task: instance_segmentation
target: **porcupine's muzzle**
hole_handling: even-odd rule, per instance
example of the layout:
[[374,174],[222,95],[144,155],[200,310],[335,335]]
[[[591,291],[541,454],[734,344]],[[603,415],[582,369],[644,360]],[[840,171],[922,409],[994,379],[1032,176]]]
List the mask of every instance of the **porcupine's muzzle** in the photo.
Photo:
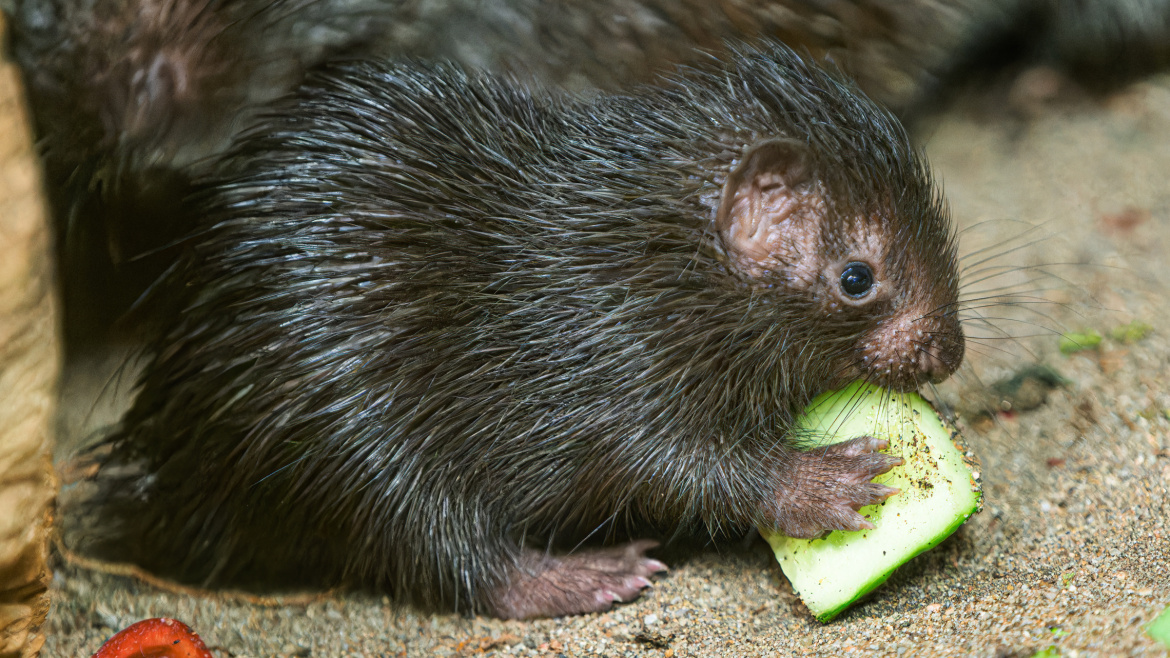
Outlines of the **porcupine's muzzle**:
[[965,348],[965,340],[957,317],[953,313],[943,314],[931,314],[883,323],[861,346],[862,360],[867,366],[870,381],[900,391],[915,390],[924,384],[941,382],[951,375],[961,364]]

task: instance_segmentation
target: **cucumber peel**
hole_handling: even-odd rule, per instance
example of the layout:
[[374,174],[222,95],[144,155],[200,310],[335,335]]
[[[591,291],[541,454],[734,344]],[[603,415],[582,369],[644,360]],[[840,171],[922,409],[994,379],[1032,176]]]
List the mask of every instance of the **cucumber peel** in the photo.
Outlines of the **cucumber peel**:
[[902,457],[906,462],[873,480],[902,490],[879,505],[863,507],[860,511],[876,528],[858,531],[834,531],[818,539],[795,539],[761,528],[761,533],[772,547],[780,566],[800,598],[820,622],[827,622],[889,578],[899,566],[941,542],[981,508],[982,496],[977,469],[963,446],[956,445],[957,430],[941,419],[930,403],[915,393],[900,394],[860,381],[843,389],[821,395],[811,403],[797,423],[794,434],[820,446],[868,435],[889,440],[888,453]]

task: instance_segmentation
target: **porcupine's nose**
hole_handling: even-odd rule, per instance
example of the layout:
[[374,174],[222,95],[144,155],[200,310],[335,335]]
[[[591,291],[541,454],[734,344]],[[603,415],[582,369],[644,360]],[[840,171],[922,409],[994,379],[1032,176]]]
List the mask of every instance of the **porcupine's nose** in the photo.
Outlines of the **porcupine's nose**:
[[953,313],[939,317],[931,318],[929,324],[935,325],[932,331],[926,332],[927,338],[919,344],[917,357],[918,373],[921,379],[933,383],[941,382],[951,375],[961,364],[965,349],[965,341],[960,324]]
[[954,314],[929,314],[899,323],[888,323],[869,336],[862,349],[871,381],[901,391],[915,390],[926,382],[942,382],[960,366],[965,348],[965,341],[960,324]]

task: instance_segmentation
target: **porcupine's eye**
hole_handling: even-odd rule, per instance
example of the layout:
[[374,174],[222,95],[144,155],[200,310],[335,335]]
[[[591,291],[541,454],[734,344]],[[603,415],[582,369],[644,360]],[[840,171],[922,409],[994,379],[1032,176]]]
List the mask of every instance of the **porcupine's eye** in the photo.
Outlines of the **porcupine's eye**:
[[874,283],[873,273],[869,265],[859,262],[852,262],[847,265],[840,276],[840,284],[844,293],[854,299],[860,299],[864,297],[872,290]]

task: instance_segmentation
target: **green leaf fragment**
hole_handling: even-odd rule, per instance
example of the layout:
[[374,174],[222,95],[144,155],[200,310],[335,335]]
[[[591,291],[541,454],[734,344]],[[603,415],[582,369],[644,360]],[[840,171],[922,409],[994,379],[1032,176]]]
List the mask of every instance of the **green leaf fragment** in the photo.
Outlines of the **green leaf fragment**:
[[1146,632],[1151,638],[1169,648],[1170,648],[1170,607],[1168,607],[1147,627]]
[[978,478],[961,447],[955,445],[956,431],[942,420],[928,402],[915,393],[900,394],[859,382],[839,391],[828,393],[814,400],[800,420],[795,431],[806,433],[808,439],[825,445],[867,435],[889,440],[888,452],[902,457],[906,463],[876,478],[876,482],[899,488],[902,492],[880,504],[859,510],[876,528],[854,532],[836,531],[814,540],[794,539],[761,529],[761,533],[771,545],[784,572],[803,601],[820,622],[827,622],[885,581],[902,564],[945,539],[980,509],[982,497]]
[[1085,329],[1084,331],[1065,334],[1061,336],[1059,343],[1059,348],[1062,353],[1067,355],[1082,351],[1098,349],[1103,339],[1100,333],[1093,329]]
[[1130,323],[1116,327],[1110,331],[1110,337],[1115,341],[1127,344],[1139,341],[1145,337],[1154,328],[1150,325],[1136,320]]

